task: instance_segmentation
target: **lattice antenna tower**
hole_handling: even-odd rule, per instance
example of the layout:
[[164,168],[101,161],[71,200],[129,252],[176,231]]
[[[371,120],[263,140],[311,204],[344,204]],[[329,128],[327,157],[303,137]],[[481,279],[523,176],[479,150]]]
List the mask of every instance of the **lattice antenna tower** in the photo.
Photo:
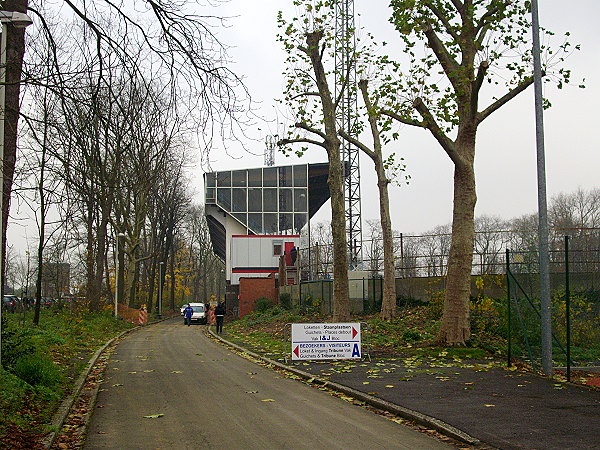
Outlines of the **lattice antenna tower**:
[[[335,5],[335,84],[336,98],[342,96],[336,114],[338,127],[356,138],[355,120],[357,108],[356,85],[356,70],[354,56],[356,46],[355,33],[354,0],[336,0]],[[342,139],[341,141],[343,155],[345,179],[346,225],[348,243],[349,267],[352,270],[358,269],[362,261],[362,236],[359,157],[359,149]]]
[[266,149],[265,147],[264,162],[265,166],[273,166],[275,162],[275,150],[277,146],[277,143],[279,139],[278,135],[268,135],[265,139],[265,143]]

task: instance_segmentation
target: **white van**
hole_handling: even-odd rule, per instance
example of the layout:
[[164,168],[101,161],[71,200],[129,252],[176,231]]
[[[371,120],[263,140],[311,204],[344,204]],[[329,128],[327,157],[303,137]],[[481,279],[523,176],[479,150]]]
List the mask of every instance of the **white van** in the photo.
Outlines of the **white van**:
[[[191,318],[191,322],[196,322],[202,324],[207,324],[207,319],[205,307],[204,303],[189,303],[193,310],[193,313]],[[184,317],[184,324],[186,323]]]

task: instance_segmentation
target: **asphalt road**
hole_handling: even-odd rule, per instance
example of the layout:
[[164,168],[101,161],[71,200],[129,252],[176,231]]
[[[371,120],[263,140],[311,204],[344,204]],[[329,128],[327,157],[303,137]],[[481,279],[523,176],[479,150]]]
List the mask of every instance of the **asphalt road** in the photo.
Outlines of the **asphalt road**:
[[[240,357],[204,335],[202,326],[184,326],[181,319],[177,318],[138,330],[120,343],[109,362],[90,423],[84,449],[277,449],[325,448],[364,449],[425,449],[450,448],[446,444],[298,381],[284,377],[276,372]],[[155,418],[144,417],[161,415]]]

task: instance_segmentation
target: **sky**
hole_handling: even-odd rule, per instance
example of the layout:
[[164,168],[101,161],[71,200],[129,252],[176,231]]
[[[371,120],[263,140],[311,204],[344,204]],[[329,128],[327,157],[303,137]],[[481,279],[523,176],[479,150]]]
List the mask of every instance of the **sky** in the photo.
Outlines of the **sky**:
[[[600,4],[597,0],[579,0],[567,3],[561,0],[540,0],[539,5],[540,24],[560,35],[569,30],[571,43],[580,44],[582,49],[569,57],[566,66],[572,70],[573,86],[567,86],[561,90],[546,85],[544,92],[554,106],[544,113],[547,195],[548,201],[556,194],[573,192],[579,188],[587,190],[600,186],[600,135],[596,113],[600,98],[600,61],[598,57]],[[508,219],[537,212],[537,175],[535,133],[534,90],[530,88],[489,117],[479,128],[476,154],[477,202],[476,215],[490,215]],[[276,125],[276,117],[283,119],[276,111],[274,98],[282,98],[284,80],[283,75],[285,55],[276,41],[277,28],[276,15],[281,8],[288,17],[295,12],[290,0],[231,0],[217,9],[229,17],[227,28],[219,32],[219,37],[231,47],[232,69],[242,75],[257,105],[256,112],[273,121],[255,125],[257,136],[280,133],[284,129]],[[393,229],[405,233],[424,233],[434,228],[451,222],[453,168],[451,162],[430,134],[424,130],[402,127],[399,139],[389,149],[404,157],[411,179],[409,185],[392,186],[390,192]],[[356,24],[374,34],[377,40],[391,42],[389,54],[394,59],[393,44],[398,34],[388,22],[390,11],[387,0],[355,0]],[[214,170],[263,166],[264,143],[260,137],[257,141],[245,141],[246,145],[255,155],[228,146],[228,154],[217,149],[211,154],[211,165]],[[372,161],[361,155],[361,187],[363,230],[367,229],[365,221],[379,216],[376,182]],[[276,154],[275,165],[326,161],[325,151],[314,147],[302,159]],[[201,178],[202,167],[194,169],[194,181],[202,193]],[[328,220],[329,209],[326,203],[314,220]],[[577,84],[584,77],[586,89],[578,89]]]

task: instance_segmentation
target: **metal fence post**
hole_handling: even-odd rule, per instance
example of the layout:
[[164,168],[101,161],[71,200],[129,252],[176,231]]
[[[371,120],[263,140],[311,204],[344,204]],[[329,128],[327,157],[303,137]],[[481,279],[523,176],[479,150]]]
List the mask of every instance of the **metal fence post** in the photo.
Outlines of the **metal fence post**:
[[565,237],[565,285],[566,307],[566,348],[567,370],[567,381],[570,382],[571,380],[571,358],[570,354],[571,346],[571,335],[570,312],[570,279],[569,256],[569,237],[567,234]]
[[511,305],[510,282],[510,250],[506,248],[506,275],[507,297],[507,353],[507,366],[510,367],[511,365]]

